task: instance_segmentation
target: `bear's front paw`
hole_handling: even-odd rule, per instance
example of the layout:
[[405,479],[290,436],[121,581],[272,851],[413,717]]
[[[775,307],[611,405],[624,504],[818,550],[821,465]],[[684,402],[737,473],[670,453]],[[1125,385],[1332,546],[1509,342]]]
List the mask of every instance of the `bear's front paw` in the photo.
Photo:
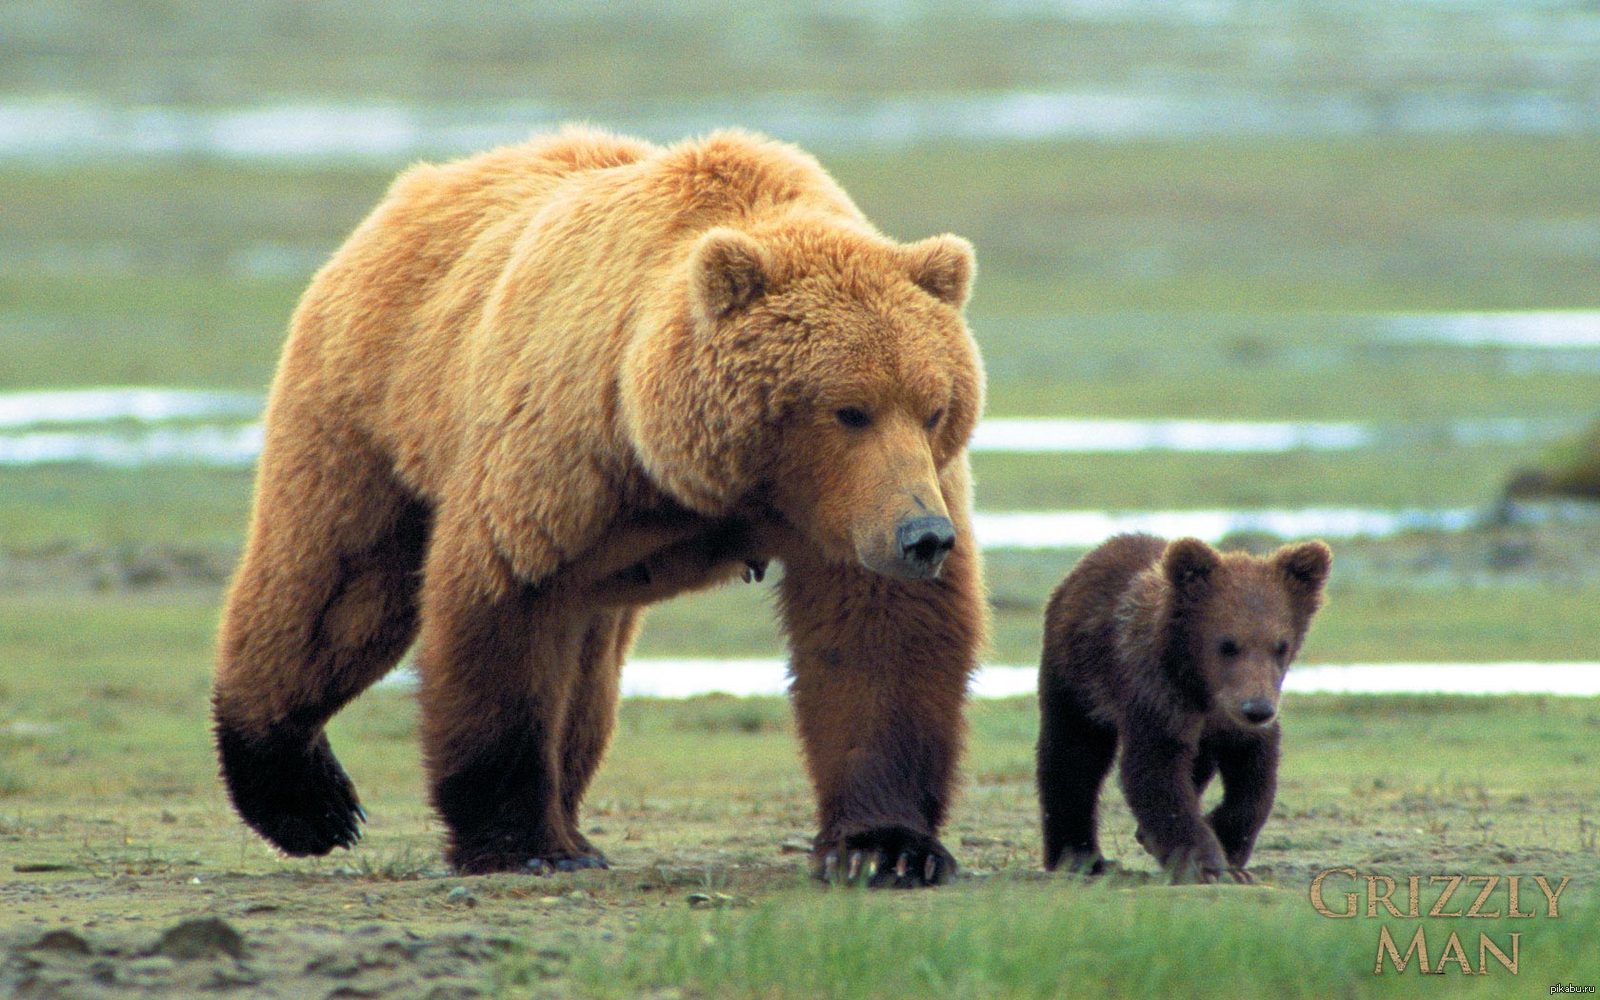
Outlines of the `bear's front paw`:
[[913,888],[943,884],[956,877],[958,866],[954,859],[935,837],[898,825],[869,828],[845,834],[828,843],[817,841],[817,878],[830,884],[863,885],[873,888]]

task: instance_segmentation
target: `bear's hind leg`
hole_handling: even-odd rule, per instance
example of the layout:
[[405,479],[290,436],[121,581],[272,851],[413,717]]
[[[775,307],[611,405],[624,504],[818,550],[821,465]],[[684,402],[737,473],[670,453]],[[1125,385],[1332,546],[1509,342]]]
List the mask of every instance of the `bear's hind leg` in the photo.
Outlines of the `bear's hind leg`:
[[353,786],[332,752],[322,726],[337,710],[392,668],[416,634],[417,575],[430,526],[427,509],[390,488],[369,485],[362,503],[379,512],[378,524],[355,525],[336,517],[322,518],[296,507],[263,505],[224,612],[212,708],[221,773],[233,804],[246,823],[288,855],[317,855],[356,843],[364,817]]
[[1043,831],[1044,865],[1048,871],[1064,866],[1068,871],[1097,876],[1105,871],[1105,862],[1098,845],[1098,800],[1103,781],[1111,766],[1117,746],[1116,728],[1095,722],[1081,706],[1072,692],[1049,683],[1043,686],[1041,701],[1041,723],[1037,754],[1037,779]]
[[615,726],[622,663],[637,629],[640,612],[631,608],[597,613],[584,638],[579,668],[568,693],[561,740],[561,811],[570,840],[591,859],[594,867],[607,867],[605,856],[591,845],[579,829],[579,809],[588,786],[605,753]]

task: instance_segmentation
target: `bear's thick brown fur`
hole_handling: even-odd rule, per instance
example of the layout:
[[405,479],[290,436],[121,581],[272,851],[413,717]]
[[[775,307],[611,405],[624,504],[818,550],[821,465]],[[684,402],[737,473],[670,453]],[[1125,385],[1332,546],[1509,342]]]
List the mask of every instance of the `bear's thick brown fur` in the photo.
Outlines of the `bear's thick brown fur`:
[[[1138,825],[1138,840],[1170,873],[1174,881],[1250,880],[1245,867],[1274,801],[1280,737],[1277,709],[1281,684],[1322,598],[1332,554],[1321,541],[1283,547],[1267,558],[1219,552],[1195,538],[1169,543],[1147,534],[1115,537],[1085,556],[1054,592],[1047,607],[1040,684],[1041,725],[1037,761],[1046,866],[1098,875],[1106,864],[1099,850],[1097,806],[1100,788],[1121,741],[1120,782]],[[1221,772],[1223,800],[1207,817],[1201,814],[1201,797],[1212,776]]]
[[955,867],[939,840],[962,739],[965,687],[986,627],[964,449],[981,407],[982,371],[962,314],[973,266],[970,245],[948,235],[902,246],[880,235],[811,156],[763,137],[728,131],[666,148],[581,128],[451,163],[408,170],[313,281],[296,312],[271,394],[250,537],[224,612],[214,693],[215,729],[224,778],[241,817],[288,854],[319,854],[355,843],[364,814],[322,731],[325,722],[418,642],[422,741],[433,801],[448,828],[448,860],[461,872],[564,870],[605,864],[578,828],[579,803],[612,733],[620,670],[645,603],[783,563],[779,604],[792,652],[793,702],[819,804],[818,869],[877,869],[877,883],[941,882]]

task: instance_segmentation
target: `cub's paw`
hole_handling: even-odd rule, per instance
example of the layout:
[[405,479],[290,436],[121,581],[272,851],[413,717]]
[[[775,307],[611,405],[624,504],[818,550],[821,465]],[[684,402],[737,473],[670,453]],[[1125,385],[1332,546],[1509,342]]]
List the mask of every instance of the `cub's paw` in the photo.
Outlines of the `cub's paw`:
[[957,876],[958,866],[954,859],[935,837],[901,826],[885,826],[869,828],[846,834],[829,843],[818,842],[815,856],[817,860],[816,876],[826,883],[877,888],[914,888],[944,884]]
[[231,727],[219,723],[216,733],[223,777],[235,808],[248,825],[285,853],[292,856],[321,856],[337,847],[352,848],[361,838],[361,824],[366,819],[353,784],[332,752],[325,734],[320,733],[308,743],[300,733],[252,738]]

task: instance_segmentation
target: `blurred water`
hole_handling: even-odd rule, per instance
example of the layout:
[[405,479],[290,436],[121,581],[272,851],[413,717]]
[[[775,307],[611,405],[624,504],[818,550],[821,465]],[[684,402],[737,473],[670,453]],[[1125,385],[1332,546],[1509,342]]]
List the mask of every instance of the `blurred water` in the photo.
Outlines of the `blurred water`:
[[250,468],[255,464],[263,443],[263,430],[259,422],[234,426],[208,426],[120,431],[34,431],[17,434],[0,434],[0,467],[18,467],[76,463],[117,468],[136,469],[158,466],[199,466],[213,468]]
[[[181,463],[234,466],[253,462],[261,441],[260,427],[240,423],[259,416],[265,397],[253,393],[138,387],[0,392],[0,465],[28,465],[78,461],[129,466]],[[1418,440],[1448,444],[1517,443],[1553,440],[1578,430],[1584,423],[1577,418],[1510,418],[1461,420],[1435,425],[1390,425],[1344,422],[1236,421],[989,417],[980,422],[970,446],[973,452],[1008,454],[1178,452],[1229,453],[1272,453],[1359,450]],[[139,425],[190,424],[172,428],[67,429],[126,423]]]
[[1169,538],[1191,536],[1215,543],[1236,534],[1261,534],[1282,538],[1320,537],[1329,540],[1387,537],[1410,531],[1455,532],[1466,530],[1483,519],[1477,508],[1411,509],[1390,510],[1374,508],[1310,508],[1302,509],[1122,511],[1091,510],[979,512],[973,516],[974,531],[982,549],[1046,550],[1091,547],[1116,534],[1142,532]]
[[253,418],[261,412],[264,400],[259,394],[206,390],[188,390],[152,387],[107,387],[63,390],[45,390],[0,393],[0,428],[16,428],[55,424],[97,423],[128,420],[143,423],[159,423],[188,419],[230,417]]
[[940,140],[983,141],[1190,139],[1219,136],[1303,135],[1584,134],[1600,131],[1600,88],[1521,87],[1375,94],[1363,87],[1317,91],[1188,86],[1178,80],[1134,89],[1087,89],[842,97],[786,93],[690,100],[651,99],[584,105],[415,106],[389,103],[292,103],[225,109],[119,105],[89,98],[12,98],[0,101],[0,159],[33,161],[200,156],[243,160],[402,163],[418,157],[449,157],[515,141],[577,119],[665,141],[738,123],[798,143],[833,148],[895,146]]
[[1600,348],[1600,311],[1554,310],[1470,313],[1401,314],[1387,320],[1388,332],[1393,338],[1410,341],[1428,341],[1467,347],[1504,347],[1530,349],[1553,349]]
[[[1600,662],[1508,662],[1504,663],[1409,663],[1295,666],[1285,681],[1285,690],[1292,693],[1417,694],[1539,694],[1577,696],[1600,696]],[[739,696],[784,695],[789,687],[788,665],[783,659],[633,659],[624,666],[621,688],[624,697],[684,698],[715,693]],[[1035,665],[982,665],[969,682],[969,692],[980,699],[1035,694],[1039,667]],[[416,674],[408,667],[389,675],[386,685],[415,686]]]

